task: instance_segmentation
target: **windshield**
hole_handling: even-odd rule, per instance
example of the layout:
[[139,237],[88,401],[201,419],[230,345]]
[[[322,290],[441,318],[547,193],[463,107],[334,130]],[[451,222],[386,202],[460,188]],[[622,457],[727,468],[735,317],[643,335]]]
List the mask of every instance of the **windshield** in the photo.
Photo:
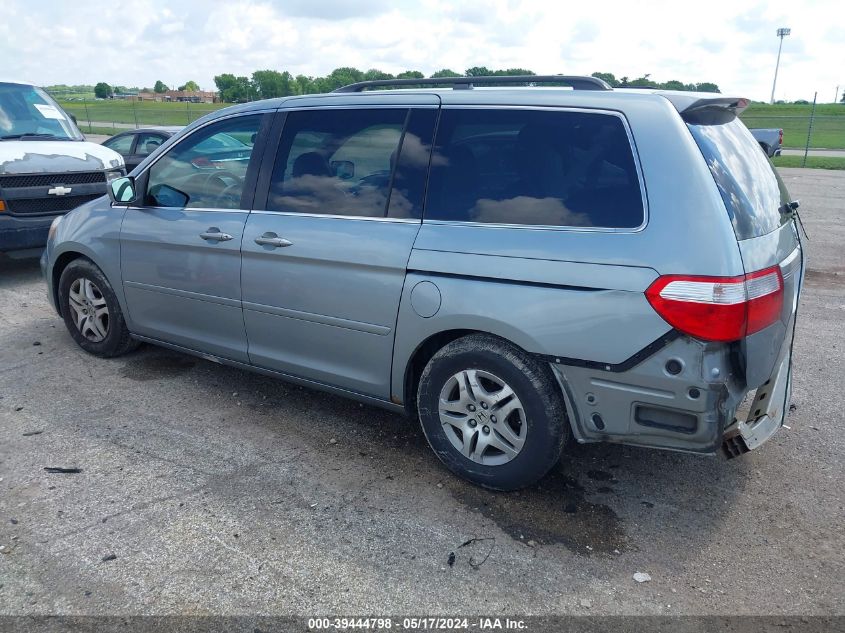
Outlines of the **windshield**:
[[689,128],[707,162],[732,221],[737,239],[742,240],[762,236],[778,228],[789,220],[790,214],[787,204],[791,199],[777,171],[744,124],[732,114],[728,116],[718,113],[704,113],[687,122]]
[[36,139],[57,140],[83,140],[84,138],[76,126],[52,98],[38,87],[18,84],[0,83],[0,140],[13,140],[17,139],[30,140]]

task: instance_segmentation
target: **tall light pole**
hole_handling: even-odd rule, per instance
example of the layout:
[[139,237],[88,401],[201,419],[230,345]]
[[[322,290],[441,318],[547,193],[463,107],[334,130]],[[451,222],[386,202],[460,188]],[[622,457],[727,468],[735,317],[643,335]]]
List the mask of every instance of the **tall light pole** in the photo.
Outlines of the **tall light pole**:
[[776,84],[780,58],[781,54],[783,39],[786,36],[790,35],[792,29],[788,28],[778,28],[777,31],[777,35],[780,39],[777,60],[771,96],[770,103],[774,104],[775,90]]

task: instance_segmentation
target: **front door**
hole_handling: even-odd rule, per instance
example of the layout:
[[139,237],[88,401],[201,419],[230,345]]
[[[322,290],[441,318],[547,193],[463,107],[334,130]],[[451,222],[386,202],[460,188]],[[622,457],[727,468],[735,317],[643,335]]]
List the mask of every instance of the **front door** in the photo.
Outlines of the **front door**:
[[255,365],[380,398],[388,399],[395,324],[409,255],[419,227],[432,138],[437,108],[309,109],[279,114],[286,117],[268,190],[256,194],[256,208],[251,212],[244,232],[242,273],[244,320],[248,336],[250,361]]
[[139,187],[144,193],[143,206],[128,209],[121,229],[121,259],[124,290],[133,331],[141,335],[234,360],[247,361],[247,345],[242,316],[240,282],[240,247],[254,186],[257,161],[253,151],[263,114],[229,118],[203,127],[172,147],[138,179]]

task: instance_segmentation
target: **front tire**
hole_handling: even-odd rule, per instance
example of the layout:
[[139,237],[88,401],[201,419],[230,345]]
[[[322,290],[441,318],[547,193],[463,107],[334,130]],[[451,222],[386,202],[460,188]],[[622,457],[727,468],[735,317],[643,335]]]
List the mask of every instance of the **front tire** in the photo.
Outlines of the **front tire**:
[[94,355],[107,358],[118,356],[127,353],[138,346],[138,342],[132,339],[125,323],[119,303],[111,285],[100,269],[87,259],[76,259],[63,270],[59,282],[58,294],[60,309],[67,328],[72,337],[81,348]]
[[434,355],[425,368],[420,379],[417,402],[422,427],[430,446],[445,465],[457,475],[479,485],[496,490],[513,490],[533,484],[545,475],[558,461],[569,434],[568,423],[560,388],[549,367],[522,350],[501,339],[485,334],[473,334],[458,339],[446,345]]

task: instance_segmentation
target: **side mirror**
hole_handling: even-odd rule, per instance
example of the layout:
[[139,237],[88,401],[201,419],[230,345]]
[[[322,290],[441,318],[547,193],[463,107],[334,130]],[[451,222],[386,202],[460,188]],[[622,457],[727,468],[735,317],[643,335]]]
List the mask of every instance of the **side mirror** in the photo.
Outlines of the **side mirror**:
[[112,180],[109,184],[108,193],[113,203],[117,205],[127,206],[133,202],[136,198],[135,185],[135,181],[134,177],[128,176]]
[[355,167],[353,161],[331,161],[331,168],[335,176],[341,179],[346,180],[353,178],[355,173]]

